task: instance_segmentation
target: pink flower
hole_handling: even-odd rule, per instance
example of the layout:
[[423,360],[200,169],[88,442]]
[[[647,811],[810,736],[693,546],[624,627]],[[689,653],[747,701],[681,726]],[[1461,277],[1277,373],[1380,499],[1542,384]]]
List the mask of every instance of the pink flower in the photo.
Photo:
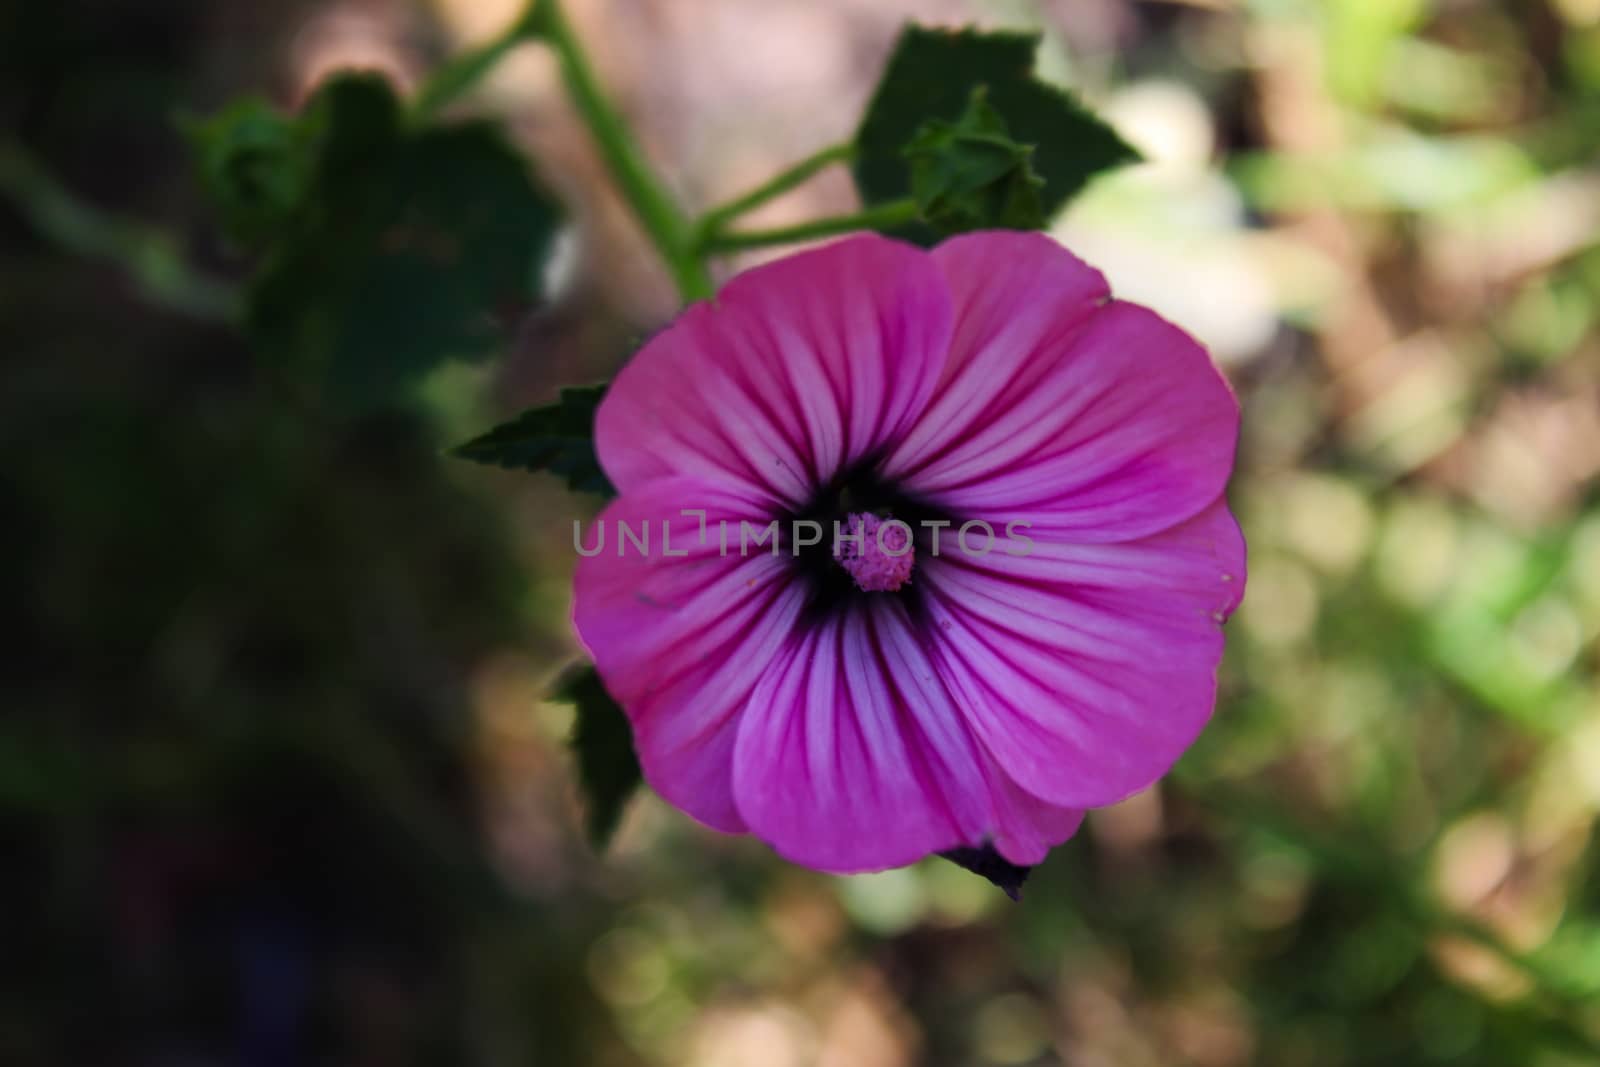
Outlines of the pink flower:
[[[666,799],[717,830],[753,833],[794,862],[841,873],[905,865],[933,852],[988,844],[1016,865],[1032,865],[1076,830],[1084,809],[1112,804],[1154,783],[1191,743],[1212,713],[1223,623],[1243,595],[1245,544],[1223,498],[1240,420],[1232,392],[1195,341],[1145,308],[1111,299],[1103,277],[1041,234],[985,232],[951,239],[930,252],[876,236],[855,237],[748,271],[651,340],[615,380],[596,417],[599,460],[621,495],[602,514],[610,540],[577,568],[574,621],[608,689],[628,713],[646,780]],[[619,537],[618,522],[651,530],[648,551]],[[814,546],[793,520],[815,520],[827,533]],[[777,519],[778,553],[754,539]]]

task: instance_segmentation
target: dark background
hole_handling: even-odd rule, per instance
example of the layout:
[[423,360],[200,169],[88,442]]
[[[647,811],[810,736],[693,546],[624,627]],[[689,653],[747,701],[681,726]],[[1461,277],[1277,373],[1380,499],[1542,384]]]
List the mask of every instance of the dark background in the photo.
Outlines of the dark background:
[[[178,121],[252,92],[292,108],[330,68],[377,67],[403,87],[514,13],[502,3],[58,2],[0,6],[0,603],[8,608],[0,745],[0,1064],[48,1067],[350,1064],[1099,1065],[1586,1064],[1600,1046],[1600,865],[1590,839],[1600,795],[1600,351],[1593,326],[1600,309],[1600,5],[1583,0],[995,4],[594,0],[569,6],[604,78],[670,183],[692,210],[712,205],[851,130],[901,19],[1039,26],[1050,33],[1041,69],[1086,93],[1153,161],[1096,184],[1056,233],[1209,343],[1242,394],[1247,422],[1234,498],[1252,546],[1251,592],[1233,627],[1217,721],[1167,784],[1101,814],[1036,872],[1021,906],[947,863],[846,880],[790,869],[752,841],[723,838],[644,798],[605,858],[584,844],[564,740],[572,712],[541,697],[575,649],[566,624],[570,520],[592,508],[544,478],[486,472],[440,454],[499,415],[605,373],[674,308],[671,288],[612,192],[538,48],[514,54],[466,110],[500,116],[572,215],[551,302],[498,310],[504,359],[436,374],[412,404],[360,415],[328,410],[208,308],[250,269],[207,208]],[[771,225],[850,209],[843,172],[828,174],[758,217]]]

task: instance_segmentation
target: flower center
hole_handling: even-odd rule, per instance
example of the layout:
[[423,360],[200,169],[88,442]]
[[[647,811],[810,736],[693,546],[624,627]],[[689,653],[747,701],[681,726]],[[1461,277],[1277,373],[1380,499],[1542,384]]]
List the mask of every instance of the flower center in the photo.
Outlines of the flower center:
[[835,534],[833,554],[836,561],[850,576],[862,591],[897,591],[909,581],[914,565],[914,552],[909,525],[897,520],[885,519],[870,513],[850,512]]

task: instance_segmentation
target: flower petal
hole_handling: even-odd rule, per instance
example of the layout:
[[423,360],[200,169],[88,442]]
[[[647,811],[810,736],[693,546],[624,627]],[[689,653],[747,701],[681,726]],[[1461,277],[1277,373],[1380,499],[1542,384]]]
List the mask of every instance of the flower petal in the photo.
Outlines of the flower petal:
[[734,789],[739,809],[751,830],[791,860],[824,870],[847,872],[902,866],[928,854],[992,840],[1013,863],[1035,863],[1076,829],[1082,813],[1061,810],[1011,786],[974,739],[954,705],[901,602],[880,596],[825,621],[795,640],[752,693],[735,749]]
[[[607,689],[629,715],[645,780],[662,796],[706,824],[731,833],[745,829],[731,795],[731,769],[738,714],[762,672],[795,625],[806,596],[803,585],[795,580],[790,559],[752,545],[748,556],[740,555],[740,521],[747,521],[758,531],[769,521],[754,494],[685,478],[668,478],[631,491],[609,505],[581,540],[586,552],[595,548],[598,530],[606,538],[598,554],[580,560],[575,577],[574,624]],[[706,511],[706,540],[700,543],[701,517],[681,514],[685,507]],[[624,522],[635,539],[648,530],[646,549],[621,536]],[[718,524],[727,523],[729,547],[724,555]]]
[[622,492],[669,475],[692,475],[709,483],[757,486],[770,500],[793,508],[804,504],[814,488],[846,466],[897,438],[922,410],[934,388],[948,349],[952,312],[944,278],[930,256],[913,246],[866,234],[795,255],[741,273],[711,301],[694,305],[644,347],[616,378],[597,414],[597,444],[602,467]]
[[995,826],[991,841],[1004,859],[1021,866],[1036,866],[1046,858],[1050,850],[1066,841],[1076,833],[1086,814],[1083,810],[1052,805],[1027,792],[1017,785],[991,757],[984,753],[995,804]]
[[1225,380],[1193,339],[1144,307],[1108,300],[1102,277],[1055,243],[1039,235],[978,234],[943,244],[934,253],[956,297],[957,317],[949,371],[926,415],[889,456],[884,472],[931,502],[961,516],[1049,519],[1085,539],[1115,541],[1141,537],[1185,520],[1220,495],[1231,469],[1239,420],[1237,403]]
[[1059,807],[1088,808],[1112,804],[1148,786],[1167,771],[1207,721],[1214,705],[1216,669],[1223,647],[1221,625],[1242,597],[1245,564],[1243,537],[1220,499],[1190,521],[1142,540],[1115,544],[1037,543],[1034,554],[1020,559],[997,551],[978,560],[959,553],[924,562],[919,574],[942,675],[990,756],[1027,792]]

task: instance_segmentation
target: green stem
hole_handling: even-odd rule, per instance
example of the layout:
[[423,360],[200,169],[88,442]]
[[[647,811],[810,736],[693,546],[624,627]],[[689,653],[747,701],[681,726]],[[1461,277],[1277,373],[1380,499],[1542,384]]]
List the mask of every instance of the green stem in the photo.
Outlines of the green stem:
[[0,195],[8,196],[41,236],[70,253],[114,266],[129,277],[148,301],[195,318],[211,321],[230,321],[236,317],[240,301],[232,286],[197,273],[184,259],[172,237],[159,229],[112,216],[79,200],[59,184],[17,145],[0,142]]
[[702,247],[707,254],[726,253],[760,247],[796,243],[858,230],[893,228],[914,221],[919,215],[914,199],[906,198],[873,207],[851,215],[832,217],[775,229],[710,234],[705,237]]
[[415,118],[426,121],[475,86],[504,56],[518,46],[535,39],[539,32],[536,3],[530,2],[517,19],[500,34],[488,42],[452,57],[430,75],[417,90],[412,102],[412,111]]
[[704,214],[697,225],[697,245],[702,246],[734,219],[807,181],[814,175],[835,163],[849,161],[855,154],[855,144],[848,142],[827,147],[802,160],[751,191]]
[[656,178],[622,121],[605,98],[583,52],[557,0],[537,0],[536,30],[558,53],[565,84],[581,117],[591,132],[615,181],[664,259],[685,302],[709,297],[714,291],[710,277],[693,247],[691,226]]

